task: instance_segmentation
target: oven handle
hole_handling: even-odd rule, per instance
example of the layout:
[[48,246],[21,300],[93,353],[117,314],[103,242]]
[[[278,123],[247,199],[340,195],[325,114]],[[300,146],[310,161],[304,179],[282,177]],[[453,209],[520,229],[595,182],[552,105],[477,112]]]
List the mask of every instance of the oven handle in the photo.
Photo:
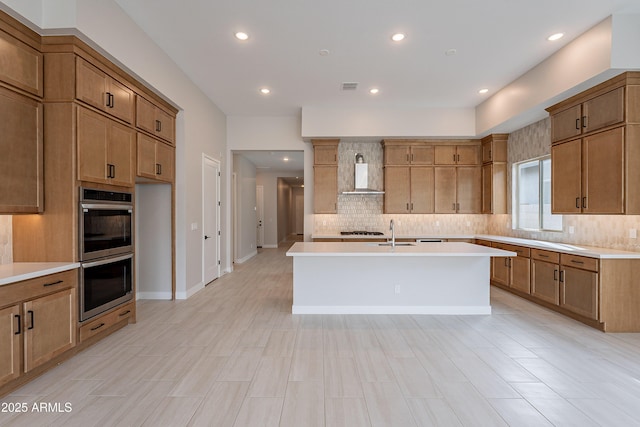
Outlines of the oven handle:
[[82,203],[81,206],[84,209],[89,209],[112,210],[126,210],[130,213],[132,213],[132,205],[125,205],[103,204],[96,204]]
[[107,264],[124,260],[133,258],[133,254],[126,254],[126,255],[115,257],[111,257],[109,258],[91,262],[83,263],[81,265],[82,268],[89,268],[93,267]]

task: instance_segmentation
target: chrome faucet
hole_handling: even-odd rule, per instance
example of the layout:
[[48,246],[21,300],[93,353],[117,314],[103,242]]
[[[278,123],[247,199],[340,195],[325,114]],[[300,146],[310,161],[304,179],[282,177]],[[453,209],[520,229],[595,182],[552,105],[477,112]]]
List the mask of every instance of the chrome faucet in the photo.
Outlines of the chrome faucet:
[[395,248],[395,234],[394,225],[394,221],[392,218],[390,221],[391,240],[391,244],[392,248]]

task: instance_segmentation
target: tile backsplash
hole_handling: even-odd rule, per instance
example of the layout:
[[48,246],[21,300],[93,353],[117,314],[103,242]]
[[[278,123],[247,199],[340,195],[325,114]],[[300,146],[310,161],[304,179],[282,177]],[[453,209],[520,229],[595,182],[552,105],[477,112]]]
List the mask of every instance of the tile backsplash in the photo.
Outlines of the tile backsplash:
[[12,216],[8,215],[0,215],[0,264],[7,264],[12,262]]

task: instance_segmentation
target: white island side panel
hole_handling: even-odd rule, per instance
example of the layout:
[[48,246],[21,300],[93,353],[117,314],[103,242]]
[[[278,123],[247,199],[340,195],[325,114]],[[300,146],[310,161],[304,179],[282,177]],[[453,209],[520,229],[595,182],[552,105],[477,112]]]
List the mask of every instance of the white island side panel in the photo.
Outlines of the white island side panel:
[[489,278],[490,256],[457,256],[437,256],[433,257],[399,256],[384,257],[374,256],[293,256],[294,275],[292,312],[299,314],[344,314],[348,313],[389,314],[490,314]]

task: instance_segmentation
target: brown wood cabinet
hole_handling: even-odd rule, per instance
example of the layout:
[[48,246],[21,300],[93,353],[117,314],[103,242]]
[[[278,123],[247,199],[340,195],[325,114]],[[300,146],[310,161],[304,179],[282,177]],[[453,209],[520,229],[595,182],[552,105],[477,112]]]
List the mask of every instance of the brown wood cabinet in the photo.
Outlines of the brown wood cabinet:
[[539,260],[534,258],[532,261],[532,280],[531,295],[554,305],[559,305],[559,264]]
[[481,209],[481,167],[455,167],[434,167],[435,197],[435,213],[480,213]]
[[481,188],[482,194],[481,213],[486,214],[505,214],[508,212],[507,207],[507,178],[508,174],[507,165],[507,146],[508,134],[492,134],[482,139],[482,181]]
[[384,159],[384,165],[434,165],[434,147],[429,145],[419,145],[407,143],[400,145],[388,144],[385,144]]
[[434,148],[434,161],[436,165],[479,165],[481,157],[481,147],[478,145],[436,145]]
[[38,213],[43,211],[44,207],[43,192],[43,110],[42,103],[36,100],[14,92],[0,86],[0,149],[3,154],[0,158],[0,213]]
[[134,99],[134,92],[125,85],[93,65],[79,57],[76,60],[76,95],[77,99],[128,123],[133,123],[135,102]]
[[626,72],[590,89],[548,108],[551,117],[552,147],[552,213],[617,214],[640,214],[640,147],[635,143],[640,135],[640,72]]
[[598,263],[597,259],[565,254],[561,254],[560,291],[560,306],[568,310],[591,319],[598,319],[598,295],[599,297]]
[[319,213],[330,214],[337,213],[337,200],[338,186],[337,182],[338,166],[338,148],[339,140],[335,139],[329,140],[311,140],[314,150],[314,213]]
[[168,113],[150,101],[139,95],[136,95],[136,127],[150,133],[156,137],[168,142],[175,145],[175,120],[174,116]]
[[139,132],[137,135],[137,175],[149,179],[167,182],[173,182],[174,178],[174,167],[175,149],[171,146]]
[[16,34],[16,27],[12,27],[12,33],[17,35],[20,39],[11,35],[4,31],[0,30],[0,73],[0,81],[10,85],[17,89],[27,92],[38,97],[42,97],[43,93],[43,55],[39,50],[40,40],[40,36],[25,27],[18,30],[21,34]]
[[101,315],[93,320],[84,322],[79,329],[79,342],[84,342],[97,335],[120,323],[127,323],[135,311],[133,302],[120,306]]
[[76,296],[77,288],[77,269],[18,282],[0,287],[0,344],[0,386],[1,386],[46,363],[76,346],[76,329],[78,305]]
[[77,134],[78,180],[130,187],[134,185],[133,161],[135,154],[135,131],[102,115],[81,107],[77,111]]
[[421,214],[434,212],[434,167],[410,166],[386,166],[384,176],[385,182],[384,213],[412,213]]
[[596,133],[581,139],[572,140],[552,146],[552,212],[557,213],[579,213],[620,214],[625,212],[624,199],[625,144],[624,127],[618,127],[602,132]]
[[496,242],[492,242],[491,246],[496,248],[518,253],[517,257],[496,257],[492,258],[491,279],[492,283],[517,290],[528,295],[531,291],[530,284],[530,249],[523,247]]

